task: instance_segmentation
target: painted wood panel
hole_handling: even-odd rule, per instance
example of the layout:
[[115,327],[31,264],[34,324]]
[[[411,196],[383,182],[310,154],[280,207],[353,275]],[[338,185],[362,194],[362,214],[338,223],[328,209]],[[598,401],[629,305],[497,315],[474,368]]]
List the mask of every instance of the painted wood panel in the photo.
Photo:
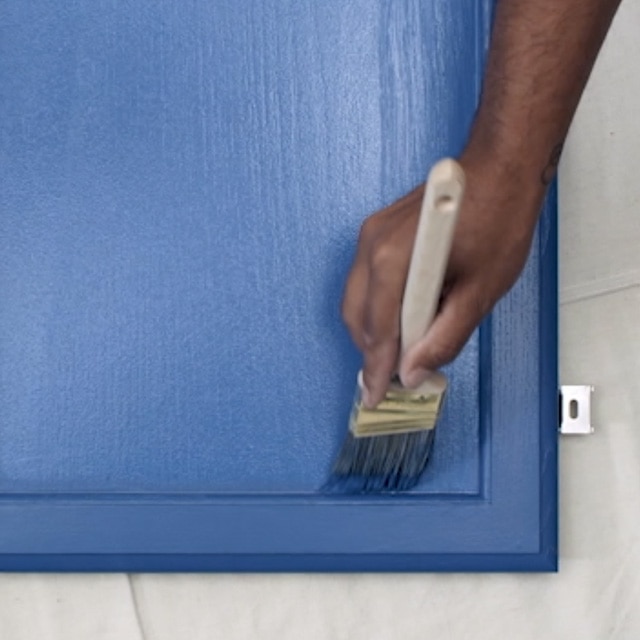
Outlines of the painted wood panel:
[[555,204],[550,201],[539,240],[521,282],[450,369],[451,393],[438,430],[433,459],[419,486],[405,496],[328,497],[320,491],[345,432],[359,359],[339,318],[340,297],[362,219],[422,181],[433,160],[460,151],[474,112],[488,27],[490,2],[330,0],[215,0],[21,2],[10,0],[0,6],[0,510],[0,550],[5,568],[198,569],[315,569],[456,568],[464,557],[468,566],[553,565],[555,492],[552,396],[556,395]]

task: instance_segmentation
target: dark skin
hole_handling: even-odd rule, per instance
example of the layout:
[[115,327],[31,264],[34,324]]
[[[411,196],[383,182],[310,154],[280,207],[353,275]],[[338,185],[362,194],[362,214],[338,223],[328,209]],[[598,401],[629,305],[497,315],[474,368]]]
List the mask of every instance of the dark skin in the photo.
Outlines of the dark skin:
[[396,370],[405,386],[414,387],[421,383],[426,373],[453,361],[482,320],[515,283],[526,263],[544,195],[557,170],[564,140],[596,58],[621,0],[499,0],[495,19],[482,96],[468,143],[459,160],[466,173],[466,192],[450,256],[439,313],[424,338],[400,359],[400,307],[424,189],[423,184],[396,202],[369,217],[362,226],[356,257],[346,284],[342,310],[345,323],[363,355],[364,403],[374,408],[383,397]]

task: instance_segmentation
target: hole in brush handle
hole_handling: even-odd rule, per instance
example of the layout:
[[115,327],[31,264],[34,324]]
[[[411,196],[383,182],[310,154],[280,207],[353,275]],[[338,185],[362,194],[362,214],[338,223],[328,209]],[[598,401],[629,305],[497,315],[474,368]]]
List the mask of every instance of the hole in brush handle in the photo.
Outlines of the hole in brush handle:
[[442,214],[453,213],[455,209],[455,203],[454,199],[451,195],[447,194],[443,194],[438,197],[434,203],[434,207],[437,212]]

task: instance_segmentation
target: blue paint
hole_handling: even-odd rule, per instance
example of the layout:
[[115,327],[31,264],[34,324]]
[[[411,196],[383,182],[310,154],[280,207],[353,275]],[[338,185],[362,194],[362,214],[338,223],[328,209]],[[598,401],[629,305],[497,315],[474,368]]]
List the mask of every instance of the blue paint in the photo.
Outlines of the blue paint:
[[345,431],[359,360],[339,319],[339,301],[361,220],[420,182],[435,159],[461,150],[476,102],[489,3],[270,0],[89,3],[9,0],[0,7],[0,293],[0,566],[5,569],[142,570],[272,570],[551,569],[555,546],[555,415],[550,398],[556,391],[555,202],[549,203],[545,261],[535,249],[522,281],[448,372],[453,390],[438,429],[432,461],[418,488],[401,498],[328,498],[319,492]]

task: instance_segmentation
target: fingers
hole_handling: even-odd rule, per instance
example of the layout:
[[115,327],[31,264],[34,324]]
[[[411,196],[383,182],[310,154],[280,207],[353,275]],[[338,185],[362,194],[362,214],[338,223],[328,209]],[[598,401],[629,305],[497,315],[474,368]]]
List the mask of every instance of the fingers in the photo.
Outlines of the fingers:
[[422,190],[422,186],[392,205],[368,218],[361,228],[356,257],[346,283],[342,306],[342,316],[355,343],[363,354],[363,379],[365,387],[363,391],[363,403],[371,409],[383,399],[398,365],[400,329],[400,311],[405,282],[418,219]]
[[398,362],[400,330],[400,311],[406,273],[403,262],[399,260],[395,250],[391,245],[385,245],[374,252],[369,277],[369,284],[366,294],[363,316],[364,357],[363,378],[366,389],[364,400],[365,406],[374,407],[383,399]]
[[401,299],[406,277],[406,270],[388,244],[375,249],[368,256],[365,250],[360,250],[348,279],[343,304],[343,317],[354,341],[363,353],[363,379],[365,387],[362,399],[367,407],[375,407],[384,396],[397,365],[399,349]]
[[341,313],[344,322],[348,329],[352,339],[360,351],[364,350],[363,320],[364,308],[369,282],[369,264],[368,253],[372,234],[366,221],[361,228],[357,248],[355,259],[347,279],[343,296]]
[[366,263],[356,261],[353,266],[347,280],[342,305],[342,317],[344,322],[348,329],[352,339],[360,351],[363,351],[365,347],[363,331],[363,322],[364,308],[369,278],[369,271]]
[[490,306],[479,293],[477,286],[473,283],[459,283],[451,288],[443,302],[442,307],[424,338],[404,355],[400,364],[399,372],[403,385],[414,388],[423,382],[428,372],[436,370],[449,363],[457,356],[485,315],[490,310]]

